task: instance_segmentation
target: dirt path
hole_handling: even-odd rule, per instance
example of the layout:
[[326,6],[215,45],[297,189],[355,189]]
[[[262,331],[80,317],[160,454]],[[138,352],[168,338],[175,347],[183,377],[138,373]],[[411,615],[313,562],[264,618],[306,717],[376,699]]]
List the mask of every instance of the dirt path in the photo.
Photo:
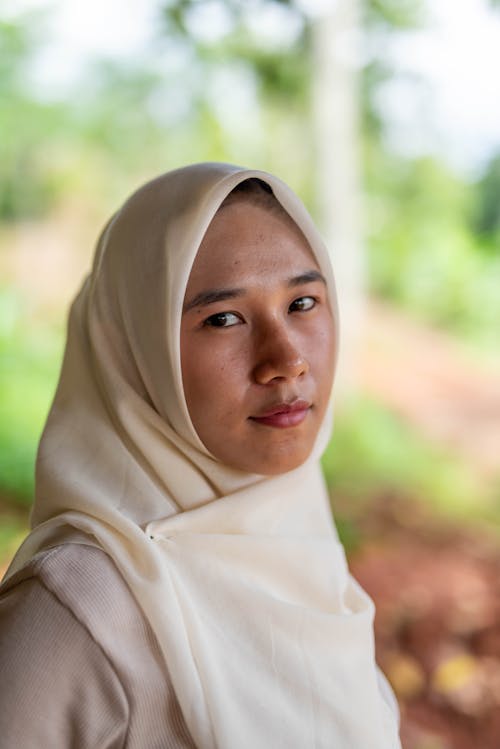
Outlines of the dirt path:
[[361,342],[358,363],[360,383],[365,391],[379,399],[415,426],[429,439],[448,448],[471,463],[487,478],[500,475],[500,356],[489,364],[475,360],[469,351],[447,335],[424,326],[390,307],[377,303],[370,303]]

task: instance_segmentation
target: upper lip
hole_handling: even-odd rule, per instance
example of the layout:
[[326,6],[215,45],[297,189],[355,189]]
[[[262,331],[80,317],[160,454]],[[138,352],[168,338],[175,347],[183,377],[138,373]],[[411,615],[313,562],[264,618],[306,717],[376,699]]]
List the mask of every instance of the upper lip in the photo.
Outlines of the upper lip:
[[310,402],[301,398],[296,398],[290,401],[281,402],[273,405],[265,410],[257,414],[250,417],[251,418],[256,419],[269,417],[281,413],[286,413],[303,410],[310,408],[311,404]]

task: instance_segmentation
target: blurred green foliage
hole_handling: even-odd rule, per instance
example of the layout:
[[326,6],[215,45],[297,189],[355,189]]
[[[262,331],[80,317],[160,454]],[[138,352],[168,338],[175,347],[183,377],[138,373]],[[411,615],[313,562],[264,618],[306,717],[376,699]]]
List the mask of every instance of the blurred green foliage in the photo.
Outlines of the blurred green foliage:
[[0,22],[0,162],[2,166],[0,177],[0,221],[11,221],[42,216],[52,209],[59,196],[60,187],[57,176],[46,156],[67,125],[67,106],[40,102],[27,90],[25,81],[31,61],[39,45],[38,24],[38,14],[27,17],[25,23]]
[[0,289],[0,494],[6,495],[13,501],[28,505],[32,500],[34,481],[34,463],[37,445],[55,385],[62,347],[62,331],[39,319],[35,321],[25,319],[29,303],[10,288]]
[[[500,344],[500,252],[496,249],[500,235],[495,214],[498,198],[493,199],[495,181],[489,179],[490,171],[475,185],[467,185],[444,165],[429,157],[405,162],[376,152],[368,159],[371,172],[369,179],[370,187],[367,201],[370,275],[372,287],[379,295],[405,305],[422,318],[439,325],[493,350]],[[482,233],[475,232],[473,226],[482,220]]]
[[491,160],[486,170],[475,186],[472,215],[473,228],[484,240],[481,245],[492,254],[500,255],[500,154],[495,154]]
[[424,439],[411,426],[379,404],[368,398],[358,398],[343,404],[336,416],[334,434],[322,459],[322,464],[334,505],[338,497],[343,507],[351,505],[350,515],[362,513],[375,499],[396,496],[401,499],[425,505],[444,518],[459,518],[470,523],[498,525],[500,518],[500,488],[489,482],[479,482],[473,468]]

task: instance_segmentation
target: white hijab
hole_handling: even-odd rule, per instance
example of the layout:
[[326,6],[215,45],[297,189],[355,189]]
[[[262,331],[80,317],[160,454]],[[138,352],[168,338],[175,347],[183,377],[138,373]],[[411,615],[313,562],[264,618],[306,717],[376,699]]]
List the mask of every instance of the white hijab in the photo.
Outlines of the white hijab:
[[93,269],[72,307],[61,377],[39,448],[32,533],[22,546],[8,574],[16,570],[38,550],[71,538],[67,528],[86,533],[113,558],[156,634],[189,730],[199,749],[392,749],[399,746],[396,717],[382,696],[374,656],[372,602],[351,577],[331,519],[318,459],[328,440],[330,417],[325,420],[312,457],[300,468],[274,478],[244,474],[222,464],[209,454],[192,427],[183,391],[180,360],[180,320],[185,290],[192,264],[204,234],[223,199],[240,182],[253,177],[263,179],[305,235],[328,282],[331,305],[336,310],[334,281],[327,252],[303,204],[284,183],[268,173],[208,162],[169,172],[140,188],[111,220],[99,240]]

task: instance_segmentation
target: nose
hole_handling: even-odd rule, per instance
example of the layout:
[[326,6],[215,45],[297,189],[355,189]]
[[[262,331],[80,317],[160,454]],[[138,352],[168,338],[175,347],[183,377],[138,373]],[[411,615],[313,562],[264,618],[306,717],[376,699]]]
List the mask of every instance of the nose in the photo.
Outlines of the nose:
[[309,365],[306,358],[299,345],[293,341],[285,325],[269,327],[262,333],[261,338],[257,346],[256,364],[254,368],[254,380],[259,384],[266,385],[278,380],[287,381],[296,379],[309,371]]

